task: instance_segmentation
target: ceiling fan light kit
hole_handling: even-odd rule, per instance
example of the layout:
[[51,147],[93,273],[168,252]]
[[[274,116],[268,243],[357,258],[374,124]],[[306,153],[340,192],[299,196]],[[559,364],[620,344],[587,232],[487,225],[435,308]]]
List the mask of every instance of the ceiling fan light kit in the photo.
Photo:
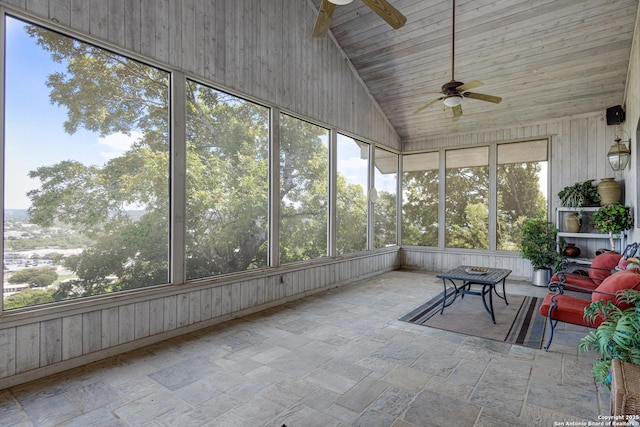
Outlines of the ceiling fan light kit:
[[452,78],[450,82],[443,84],[441,90],[442,96],[424,105],[416,110],[413,114],[417,114],[442,99],[444,105],[451,108],[454,117],[458,117],[462,115],[462,109],[461,105],[464,98],[469,98],[492,103],[500,103],[502,98],[496,96],[470,92],[468,91],[474,88],[483,85],[483,83],[475,80],[467,83],[460,82],[455,80],[454,70],[455,48],[455,0],[452,0],[452,29],[451,68]]
[[328,1],[336,5],[345,5],[350,3],[354,0],[330,0]]
[[444,105],[448,107],[453,107],[457,106],[461,104],[464,98],[460,95],[453,95],[446,97],[443,101]]

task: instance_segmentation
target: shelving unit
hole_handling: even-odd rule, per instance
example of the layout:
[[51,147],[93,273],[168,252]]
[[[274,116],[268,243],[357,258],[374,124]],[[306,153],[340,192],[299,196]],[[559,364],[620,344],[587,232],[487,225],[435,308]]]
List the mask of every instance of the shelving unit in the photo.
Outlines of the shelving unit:
[[[600,233],[595,229],[591,223],[591,215],[600,207],[596,206],[594,207],[583,207],[579,208],[565,207],[560,207],[556,208],[556,225],[560,231],[558,233],[558,249],[560,249],[560,239],[564,239],[567,243],[575,243],[582,250],[581,257],[575,259],[576,262],[590,263],[591,259],[595,256],[595,252],[598,248],[598,246],[610,248],[609,233]],[[582,221],[581,232],[575,233],[564,231],[564,216],[570,212],[582,214]],[[617,252],[621,252],[625,246],[626,238],[626,234],[622,233],[614,238]]]

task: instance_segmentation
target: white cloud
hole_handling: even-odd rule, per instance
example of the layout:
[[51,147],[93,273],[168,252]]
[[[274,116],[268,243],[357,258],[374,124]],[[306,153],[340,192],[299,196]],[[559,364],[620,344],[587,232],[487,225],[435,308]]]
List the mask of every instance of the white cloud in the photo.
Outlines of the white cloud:
[[142,133],[136,132],[132,132],[130,136],[122,133],[115,133],[98,139],[98,144],[101,146],[105,146],[109,148],[109,151],[101,151],[100,155],[107,159],[112,159],[120,156],[125,152],[129,150],[132,144],[142,136]]

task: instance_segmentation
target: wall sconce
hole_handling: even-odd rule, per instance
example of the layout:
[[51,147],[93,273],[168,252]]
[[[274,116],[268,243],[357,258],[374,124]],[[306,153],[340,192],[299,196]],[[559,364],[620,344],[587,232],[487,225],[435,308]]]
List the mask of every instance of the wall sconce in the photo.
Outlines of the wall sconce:
[[[625,144],[630,142],[630,138],[627,132],[623,130],[619,130],[616,134],[614,141],[614,143],[610,148],[607,154],[608,161],[611,167],[614,171],[624,170],[629,162],[630,156],[630,148]],[[620,133],[626,135],[626,140],[621,138]]]

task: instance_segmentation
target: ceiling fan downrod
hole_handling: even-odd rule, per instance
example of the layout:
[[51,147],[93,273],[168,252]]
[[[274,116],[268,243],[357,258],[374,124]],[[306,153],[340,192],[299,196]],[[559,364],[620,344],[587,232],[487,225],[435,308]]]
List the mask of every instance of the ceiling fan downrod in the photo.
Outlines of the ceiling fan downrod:
[[455,81],[454,73],[454,69],[455,47],[455,0],[452,0],[453,5],[452,12],[452,40],[451,61],[451,67],[452,77],[451,82]]

